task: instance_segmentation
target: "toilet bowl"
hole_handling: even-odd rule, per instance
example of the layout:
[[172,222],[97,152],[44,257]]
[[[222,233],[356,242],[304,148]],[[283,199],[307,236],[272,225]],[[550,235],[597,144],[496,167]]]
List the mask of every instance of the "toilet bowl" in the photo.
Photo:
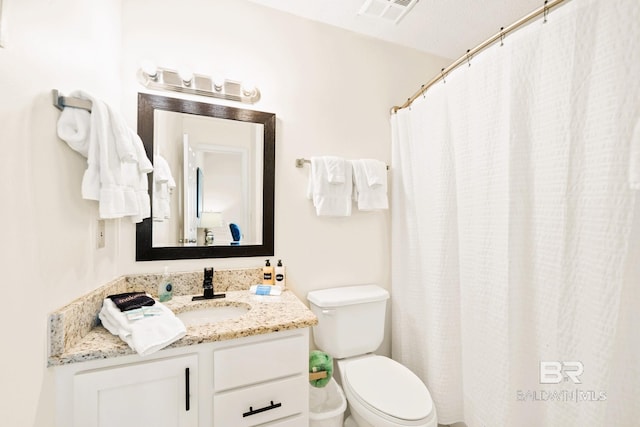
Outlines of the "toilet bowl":
[[424,383],[405,366],[389,358],[371,353],[379,347],[383,339],[386,304],[389,295],[387,291],[375,285],[361,285],[312,291],[308,295],[311,309],[318,318],[318,325],[313,328],[314,341],[319,348],[333,356],[336,361],[338,374],[349,406],[353,421],[360,427],[437,427],[436,410],[428,390]]
[[351,415],[360,427],[437,427],[436,411],[429,392],[423,382],[407,368],[399,363],[386,357],[371,354],[365,356],[338,360],[337,365],[344,392],[350,407]]

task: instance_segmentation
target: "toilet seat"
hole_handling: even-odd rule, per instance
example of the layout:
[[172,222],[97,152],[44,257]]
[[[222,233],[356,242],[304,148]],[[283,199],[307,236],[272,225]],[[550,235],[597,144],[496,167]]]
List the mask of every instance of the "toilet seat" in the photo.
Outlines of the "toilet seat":
[[355,398],[364,406],[372,412],[389,420],[408,425],[423,421],[431,416],[433,411],[433,403],[428,390],[422,381],[406,367],[386,357],[374,355],[349,361],[344,373],[344,381]]

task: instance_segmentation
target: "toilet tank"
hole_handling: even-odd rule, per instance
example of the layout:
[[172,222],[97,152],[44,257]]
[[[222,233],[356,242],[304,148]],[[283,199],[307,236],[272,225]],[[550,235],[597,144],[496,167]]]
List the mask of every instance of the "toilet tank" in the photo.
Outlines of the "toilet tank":
[[386,304],[389,294],[386,290],[376,285],[360,285],[325,289],[309,292],[307,296],[312,311],[319,319],[318,325],[313,327],[314,340],[317,347],[337,359],[365,354],[375,351],[381,345],[384,335],[384,331]]

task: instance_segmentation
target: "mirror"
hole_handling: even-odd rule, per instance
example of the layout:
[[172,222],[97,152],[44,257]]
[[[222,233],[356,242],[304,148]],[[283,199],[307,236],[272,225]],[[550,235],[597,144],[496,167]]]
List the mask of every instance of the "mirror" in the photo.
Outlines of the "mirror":
[[137,226],[136,261],[199,258],[211,258],[274,255],[274,226],[275,114],[142,93],[138,95],[138,132],[144,144],[147,154],[154,164],[154,171],[149,178],[149,191],[152,201],[152,215]]

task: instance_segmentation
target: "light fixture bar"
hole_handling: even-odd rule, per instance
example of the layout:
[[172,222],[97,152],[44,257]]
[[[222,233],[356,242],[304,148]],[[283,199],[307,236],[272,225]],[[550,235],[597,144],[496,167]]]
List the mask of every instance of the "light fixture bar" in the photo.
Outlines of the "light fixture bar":
[[260,92],[257,87],[245,88],[244,89],[241,82],[230,80],[215,81],[209,76],[195,73],[190,76],[181,75],[178,71],[158,67],[153,71],[146,69],[138,69],[137,76],[139,83],[148,88],[153,89],[173,91],[217,98],[252,104],[256,102],[260,99]]

